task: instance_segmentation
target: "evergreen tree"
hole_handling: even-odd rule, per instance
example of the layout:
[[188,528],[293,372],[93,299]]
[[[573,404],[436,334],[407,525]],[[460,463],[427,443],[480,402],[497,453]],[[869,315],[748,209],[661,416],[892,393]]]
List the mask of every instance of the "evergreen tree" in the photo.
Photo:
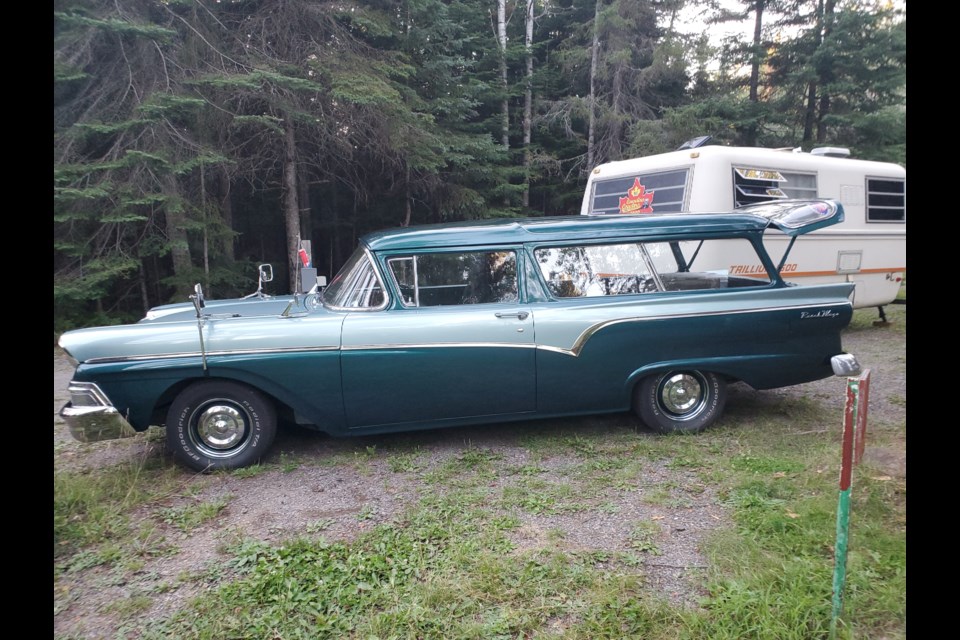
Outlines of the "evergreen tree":
[[315,265],[331,276],[353,250],[360,234],[383,227],[486,217],[579,212],[587,170],[602,162],[666,151],[697,135],[712,134],[717,142],[769,146],[832,144],[851,147],[858,156],[905,162],[905,14],[901,6],[867,0],[743,0],[715,19],[739,21],[750,35],[718,46],[703,33],[684,34],[678,13],[685,5],[719,8],[715,0],[502,0],[349,0],[261,0],[253,2],[58,0],[54,6],[54,293],[56,326],[138,318],[148,306],[184,297],[195,281],[218,298],[247,292],[256,261],[281,262],[278,280],[295,286],[297,242],[311,239]]
[[185,194],[191,176],[203,165],[219,165],[227,159],[189,133],[204,103],[184,92],[181,81],[171,63],[182,44],[169,16],[152,2],[134,1],[119,6],[109,1],[60,5],[55,13],[54,118],[55,306],[71,316],[92,311],[114,314],[135,313],[166,298],[164,283],[174,284],[182,293],[194,273],[187,231],[195,209]]
[[795,3],[794,15],[806,17],[805,22],[791,21],[785,26],[800,28],[797,36],[777,44],[770,58],[770,80],[774,88],[776,112],[782,115],[781,122],[787,131],[802,130],[802,143],[806,146],[832,144],[854,147],[863,157],[887,157],[905,163],[905,154],[883,151],[884,147],[902,148],[905,143],[906,23],[902,12],[886,2],[868,2],[856,0],[809,0]]

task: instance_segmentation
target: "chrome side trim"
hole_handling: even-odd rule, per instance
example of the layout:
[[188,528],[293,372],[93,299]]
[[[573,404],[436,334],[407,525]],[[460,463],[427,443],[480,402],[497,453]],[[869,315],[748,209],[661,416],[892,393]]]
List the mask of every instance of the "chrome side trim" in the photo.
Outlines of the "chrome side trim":
[[[348,345],[344,346],[263,348],[253,349],[207,351],[207,357],[294,353],[305,353],[339,351],[382,350],[438,348],[530,348],[577,357],[591,337],[604,328],[618,324],[701,317],[763,313],[774,311],[799,310],[814,308],[826,309],[851,306],[847,303],[808,304],[761,308],[745,310],[727,310],[708,312],[699,311],[695,312],[617,318],[596,323],[581,332],[570,348],[549,345],[528,343],[476,342],[401,343]],[[93,358],[85,362],[92,364],[145,361],[197,357],[201,356],[201,352],[181,352],[168,354],[153,354],[119,357]]]
[[68,386],[68,393],[70,393],[72,400],[77,400],[83,397],[89,397],[96,405],[89,405],[85,402],[83,406],[111,406],[113,405],[96,383],[71,381]]
[[352,345],[343,347],[341,351],[376,350],[412,349],[435,348],[517,348],[526,349],[541,348],[532,343],[512,343],[490,342],[444,342],[442,343],[403,343],[368,345]]
[[557,347],[545,345],[537,345],[537,349],[539,350],[557,353],[564,355],[575,357],[578,357],[580,351],[582,347],[575,349],[566,349],[562,347]]
[[777,307],[769,307],[747,310],[730,310],[720,311],[670,314],[614,319],[597,323],[587,328],[574,342],[570,349],[544,345],[537,345],[538,349],[562,354],[574,357],[578,357],[588,340],[600,330],[616,324],[674,319],[728,315],[735,315],[761,313],[776,311],[811,308],[829,308],[850,306],[850,303],[832,304],[812,305],[808,304]]
[[[265,348],[234,350],[228,350],[206,351],[206,357],[230,355],[252,355],[282,353],[316,352],[335,351],[339,350],[338,346],[326,346],[322,347],[297,347]],[[121,362],[128,362],[200,357],[202,352],[181,352],[165,354],[148,354],[133,356],[90,358],[86,363],[95,364]]]

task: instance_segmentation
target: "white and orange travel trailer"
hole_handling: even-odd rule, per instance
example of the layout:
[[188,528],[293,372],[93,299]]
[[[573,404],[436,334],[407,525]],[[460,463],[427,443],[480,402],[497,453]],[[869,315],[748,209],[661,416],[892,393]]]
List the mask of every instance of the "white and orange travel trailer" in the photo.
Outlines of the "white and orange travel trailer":
[[[855,283],[855,308],[878,307],[884,319],[882,307],[896,298],[906,271],[906,170],[898,164],[852,159],[846,149],[827,147],[809,151],[698,145],[693,141],[673,152],[607,163],[594,167],[587,184],[581,210],[583,216],[626,213],[708,212],[729,211],[747,204],[786,198],[838,200],[844,206],[845,218],[842,223],[798,237],[780,271],[786,280],[800,285],[843,281]],[[732,275],[748,275],[763,268],[733,251],[698,256],[699,267],[727,271]],[[769,234],[765,239],[770,255],[778,265],[790,239]]]

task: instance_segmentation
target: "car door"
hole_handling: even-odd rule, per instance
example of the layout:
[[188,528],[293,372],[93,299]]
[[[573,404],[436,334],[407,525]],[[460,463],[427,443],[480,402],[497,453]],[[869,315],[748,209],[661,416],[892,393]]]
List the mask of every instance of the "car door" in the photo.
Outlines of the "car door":
[[345,319],[342,335],[342,381],[347,423],[351,429],[380,430],[410,428],[430,422],[455,422],[460,419],[521,414],[536,410],[534,321],[528,306],[521,303],[517,250],[437,251],[390,256],[384,263],[396,298],[382,312],[352,313]]

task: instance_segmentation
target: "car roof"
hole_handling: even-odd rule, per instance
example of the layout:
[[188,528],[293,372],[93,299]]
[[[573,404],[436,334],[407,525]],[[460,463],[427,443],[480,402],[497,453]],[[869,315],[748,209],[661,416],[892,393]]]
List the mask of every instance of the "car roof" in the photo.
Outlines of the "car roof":
[[372,251],[384,251],[461,246],[471,246],[588,240],[617,239],[626,236],[636,237],[699,233],[757,232],[766,228],[770,222],[761,216],[735,213],[697,214],[624,214],[600,216],[586,216],[576,215],[556,217],[492,219],[407,227],[377,231],[363,236],[360,241]]

